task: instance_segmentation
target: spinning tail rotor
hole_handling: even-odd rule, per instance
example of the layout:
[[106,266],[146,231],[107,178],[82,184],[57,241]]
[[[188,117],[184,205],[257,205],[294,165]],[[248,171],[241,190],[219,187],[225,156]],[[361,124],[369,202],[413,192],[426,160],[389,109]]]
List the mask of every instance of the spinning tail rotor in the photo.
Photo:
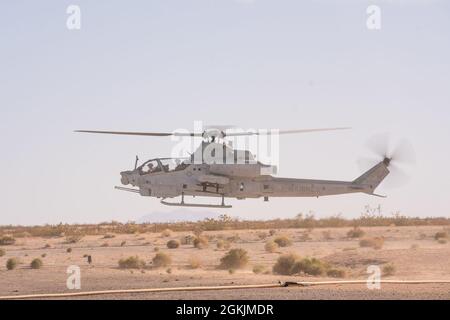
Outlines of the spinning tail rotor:
[[388,134],[382,134],[374,137],[369,140],[366,145],[373,154],[372,158],[361,158],[358,162],[360,166],[366,169],[374,166],[378,163],[383,162],[388,169],[390,174],[386,182],[386,187],[398,187],[406,183],[410,178],[406,171],[407,171],[406,167],[413,165],[415,162],[415,154],[412,146],[406,139],[400,140],[394,147]]

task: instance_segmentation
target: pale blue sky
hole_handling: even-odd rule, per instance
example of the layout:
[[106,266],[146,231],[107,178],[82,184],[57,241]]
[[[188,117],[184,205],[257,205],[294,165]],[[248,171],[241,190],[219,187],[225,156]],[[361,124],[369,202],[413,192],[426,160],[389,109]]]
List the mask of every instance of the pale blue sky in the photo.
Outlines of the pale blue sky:
[[[373,134],[390,131],[395,138],[406,138],[414,145],[417,161],[407,185],[393,190],[380,187],[379,193],[389,194],[387,200],[357,194],[315,199],[273,199],[267,204],[261,200],[231,201],[235,208],[223,212],[244,218],[290,217],[311,210],[321,217],[341,212],[346,217],[358,216],[365,204],[382,205],[385,213],[400,211],[410,216],[450,215],[449,125],[450,113],[450,3],[446,1],[383,1],[193,0],[149,1],[2,1],[0,5],[0,133],[2,180],[0,187],[0,224],[27,224],[73,222],[128,221],[156,211],[171,210],[160,205],[158,200],[113,190],[119,183],[119,172],[132,167],[135,153],[145,158],[169,155],[173,143],[167,138],[101,136],[74,134],[73,129],[98,129],[164,131],[192,127],[195,119],[215,124],[234,124],[241,127],[286,129],[351,125],[352,131],[282,137],[279,176],[352,180],[361,173],[355,160],[368,154],[363,145]],[[71,4],[80,5],[82,13],[82,30],[69,32],[66,27],[66,7]],[[378,4],[382,11],[382,30],[370,32],[366,27],[366,9],[369,4]]]

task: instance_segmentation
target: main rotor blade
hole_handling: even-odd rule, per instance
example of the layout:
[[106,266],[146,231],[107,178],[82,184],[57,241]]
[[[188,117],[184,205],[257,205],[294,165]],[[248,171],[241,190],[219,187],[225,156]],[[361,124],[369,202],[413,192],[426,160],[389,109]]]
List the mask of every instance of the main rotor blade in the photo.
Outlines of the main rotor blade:
[[255,135],[259,135],[280,134],[287,134],[302,133],[319,132],[326,131],[345,130],[352,129],[349,127],[338,127],[336,128],[328,128],[306,129],[302,129],[284,130],[280,130],[276,132],[269,131],[269,130],[265,131],[255,132],[250,131],[248,132],[234,132],[226,133],[226,136],[238,136]]
[[198,136],[202,136],[202,133],[187,133],[175,132],[171,133],[153,132],[132,132],[112,131],[108,131],[88,130],[75,130],[75,132],[84,133],[106,134],[123,135],[145,136]]

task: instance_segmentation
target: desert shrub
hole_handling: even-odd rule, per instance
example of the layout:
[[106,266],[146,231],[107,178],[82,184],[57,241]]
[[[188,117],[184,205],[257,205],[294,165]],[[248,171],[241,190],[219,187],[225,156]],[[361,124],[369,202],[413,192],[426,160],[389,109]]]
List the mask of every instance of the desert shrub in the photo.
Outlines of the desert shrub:
[[72,248],[67,248],[66,251],[67,253],[71,253],[72,252]]
[[441,232],[437,232],[434,237],[436,239],[434,240],[444,239],[448,238],[448,233],[445,231],[439,231]]
[[141,260],[138,256],[131,256],[127,258],[120,259],[118,263],[120,269],[140,269],[144,267],[145,267],[145,261]]
[[265,240],[268,236],[269,235],[265,232],[259,232],[258,234],[257,232],[257,237],[261,240]]
[[1,237],[0,238],[0,245],[4,245],[4,246],[8,245],[12,245],[17,241],[11,236],[6,235]]
[[172,268],[167,268],[166,271],[167,274],[171,274],[172,272]]
[[170,240],[166,244],[169,249],[175,249],[179,247],[180,246],[180,242],[177,240],[172,240],[174,239]]
[[153,266],[158,267],[166,267],[170,265],[171,265],[172,261],[171,257],[167,254],[162,252],[158,252],[154,257],[152,260]]
[[347,233],[347,237],[352,238],[359,238],[363,236],[364,236],[365,232],[360,228],[358,227],[354,227],[354,228],[348,231]]
[[208,247],[209,242],[207,238],[202,236],[199,236],[194,239],[193,244],[195,248],[202,249]]
[[271,240],[269,241],[267,241],[265,245],[265,251],[271,253],[273,253],[277,251],[279,247],[279,245],[275,242]]
[[200,236],[203,232],[204,231],[200,226],[196,225],[193,230],[193,232],[196,237]]
[[285,254],[280,256],[275,264],[272,269],[273,273],[283,275],[290,275],[294,273],[293,268],[298,259],[298,256],[292,253],[288,254]]
[[380,249],[383,247],[384,243],[384,238],[382,237],[376,237],[372,238],[367,238],[361,239],[359,243],[360,247],[370,247],[376,249]]
[[106,242],[102,244],[101,247],[109,247],[109,244],[110,243]]
[[0,248],[0,257],[4,256],[6,253],[4,252],[6,251]]
[[446,244],[447,243],[447,239],[443,238],[439,238],[438,241],[439,244]]
[[256,274],[261,274],[268,270],[267,269],[265,266],[261,265],[255,265],[253,268],[253,272]]
[[291,272],[294,274],[298,273],[303,272],[310,275],[316,276],[324,274],[326,270],[326,267],[324,263],[319,260],[315,258],[303,258],[303,259],[296,261],[293,266]]
[[328,270],[327,271],[327,276],[335,278],[343,278],[347,275],[346,274],[345,270],[341,269],[338,269],[332,268]]
[[230,242],[226,241],[228,240],[219,239],[216,244],[217,248],[221,250],[223,249],[228,250],[231,246]]
[[230,275],[235,273],[235,269],[229,269],[228,272]]
[[47,243],[46,243],[44,247],[45,248],[51,248],[51,245]]
[[122,248],[126,243],[126,241],[122,241],[120,245]]
[[396,270],[395,266],[392,264],[387,264],[383,266],[382,271],[383,275],[388,276],[395,274]]
[[286,247],[292,245],[292,240],[287,236],[283,235],[276,237],[273,241],[280,247]]
[[197,257],[195,256],[191,256],[188,261],[188,264],[191,269],[196,269],[200,268],[202,264],[201,260]]
[[34,269],[40,269],[43,265],[43,263],[41,259],[37,258],[33,259],[30,265],[31,268]]
[[225,254],[220,260],[220,264],[219,268],[224,269],[236,269],[241,268],[247,265],[249,258],[246,250],[239,248],[235,248],[237,249],[232,249]]
[[269,231],[269,235],[271,236],[275,235],[276,231],[277,230],[272,229]]
[[12,270],[16,268],[19,262],[18,263],[18,259],[14,258],[11,258],[7,260],[6,265],[7,270]]
[[44,253],[40,256],[43,258],[44,258],[48,255],[45,253]]
[[79,242],[83,237],[80,235],[72,235],[74,236],[70,236],[66,237],[65,242],[67,244],[73,244]]
[[115,238],[115,235],[113,234],[105,234],[103,237],[103,239],[108,239]]
[[185,245],[189,245],[193,243],[194,237],[191,235],[186,235],[188,236],[183,236],[181,239],[181,244]]
[[166,229],[162,231],[161,234],[162,237],[170,237],[172,233],[173,232],[169,229]]
[[226,238],[227,241],[233,243],[237,242],[241,239],[240,238],[238,234],[235,234]]

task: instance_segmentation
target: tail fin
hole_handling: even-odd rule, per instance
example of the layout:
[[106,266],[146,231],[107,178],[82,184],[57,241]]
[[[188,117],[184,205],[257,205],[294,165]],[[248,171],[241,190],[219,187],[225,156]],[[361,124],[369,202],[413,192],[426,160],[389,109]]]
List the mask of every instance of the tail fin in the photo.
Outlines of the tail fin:
[[389,164],[389,159],[385,159],[370,169],[359,177],[353,181],[353,184],[363,187],[365,193],[373,194],[375,190],[378,186],[385,178],[390,172],[388,168]]

